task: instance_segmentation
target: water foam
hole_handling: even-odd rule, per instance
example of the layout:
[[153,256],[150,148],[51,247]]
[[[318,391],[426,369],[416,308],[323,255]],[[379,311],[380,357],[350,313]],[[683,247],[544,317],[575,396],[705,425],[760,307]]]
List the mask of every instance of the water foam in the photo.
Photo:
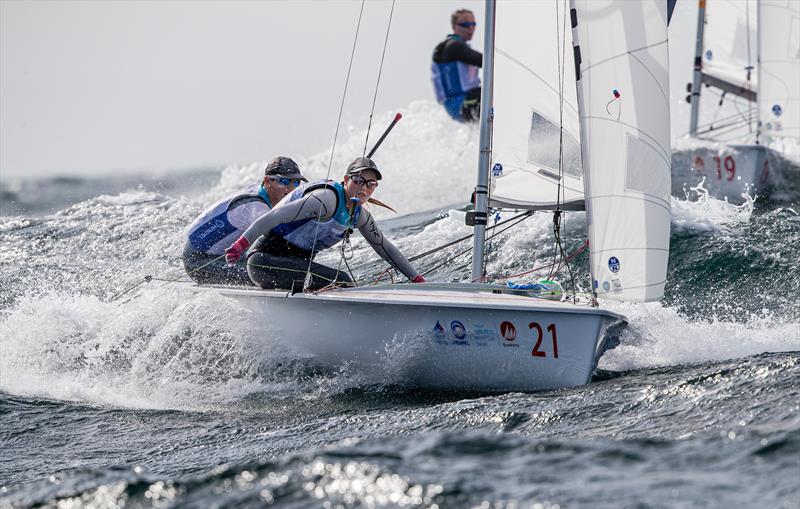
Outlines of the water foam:
[[702,231],[708,231],[725,230],[748,222],[752,215],[756,198],[746,193],[742,195],[743,203],[739,205],[732,204],[725,200],[716,199],[710,195],[701,182],[698,186],[689,188],[686,195],[686,199],[671,197],[672,215],[672,227],[678,232],[687,230]]
[[54,293],[21,299],[16,308],[0,325],[0,390],[16,394],[139,408],[205,409],[240,399],[251,393],[276,389],[263,374],[268,344],[249,335],[244,314],[231,300],[212,294],[193,295],[174,290],[152,289],[127,302],[103,302],[94,296]]
[[766,309],[762,314],[748,317],[741,323],[713,318],[692,321],[681,315],[675,308],[667,307],[659,303],[635,304],[603,302],[603,304],[628,317],[629,325],[621,338],[621,344],[601,357],[599,368],[611,370],[624,370],[719,361],[756,355],[768,352],[785,352],[800,351],[800,324],[775,316]]

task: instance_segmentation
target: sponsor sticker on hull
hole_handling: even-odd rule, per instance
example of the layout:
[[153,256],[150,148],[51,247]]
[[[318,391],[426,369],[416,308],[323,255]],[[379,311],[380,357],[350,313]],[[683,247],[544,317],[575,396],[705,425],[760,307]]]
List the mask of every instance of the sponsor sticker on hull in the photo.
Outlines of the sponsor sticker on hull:
[[499,324],[500,335],[503,339],[502,343],[504,347],[519,347],[519,345],[516,341],[517,335],[516,326],[512,322],[508,321],[504,321]]
[[463,323],[457,320],[453,320],[450,325],[450,329],[454,339],[451,344],[457,345],[468,346],[470,343],[465,339],[467,334],[466,328]]

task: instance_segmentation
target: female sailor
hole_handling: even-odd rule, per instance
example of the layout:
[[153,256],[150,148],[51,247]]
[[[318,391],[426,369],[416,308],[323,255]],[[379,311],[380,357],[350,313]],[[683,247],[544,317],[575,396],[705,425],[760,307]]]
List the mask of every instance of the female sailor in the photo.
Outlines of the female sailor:
[[257,286],[267,289],[291,289],[294,281],[303,281],[308,270],[312,275],[308,288],[313,290],[328,286],[333,281],[351,283],[351,279],[345,273],[311,261],[314,255],[321,250],[332,247],[344,239],[354,225],[378,254],[415,284],[426,281],[407,259],[381,232],[371,214],[362,206],[369,200],[382,177],[375,163],[369,158],[359,157],[348,166],[343,182],[321,181],[301,186],[283,199],[277,206],[254,222],[225,252],[227,263],[236,263],[248,249],[247,268],[250,278]]

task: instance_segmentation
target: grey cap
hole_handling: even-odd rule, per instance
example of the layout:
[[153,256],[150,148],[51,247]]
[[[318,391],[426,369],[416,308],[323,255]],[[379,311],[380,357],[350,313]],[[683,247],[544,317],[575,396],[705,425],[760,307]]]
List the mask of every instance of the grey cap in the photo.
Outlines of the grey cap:
[[270,161],[265,170],[265,176],[278,176],[291,179],[300,179],[307,182],[308,180],[302,175],[296,162],[290,158],[283,156],[279,156]]
[[370,159],[366,157],[358,157],[350,163],[346,171],[346,175],[350,175],[359,174],[365,170],[373,170],[377,175],[377,179],[380,180],[382,176],[375,163]]

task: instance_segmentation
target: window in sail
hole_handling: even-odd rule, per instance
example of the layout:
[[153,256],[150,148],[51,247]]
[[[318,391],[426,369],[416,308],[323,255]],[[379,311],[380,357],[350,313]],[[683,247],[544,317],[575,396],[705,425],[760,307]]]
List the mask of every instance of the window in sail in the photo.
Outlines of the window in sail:
[[[536,165],[540,165],[556,171],[554,172],[547,172],[556,175],[559,165],[559,126],[537,112],[533,111],[529,137],[527,162]],[[569,135],[567,131],[563,130],[563,143],[562,166],[564,173],[578,177],[582,175],[581,155],[579,145],[573,137]]]
[[638,137],[626,134],[626,162],[625,189],[647,194],[669,202],[670,188],[670,172],[668,160],[652,146]]

